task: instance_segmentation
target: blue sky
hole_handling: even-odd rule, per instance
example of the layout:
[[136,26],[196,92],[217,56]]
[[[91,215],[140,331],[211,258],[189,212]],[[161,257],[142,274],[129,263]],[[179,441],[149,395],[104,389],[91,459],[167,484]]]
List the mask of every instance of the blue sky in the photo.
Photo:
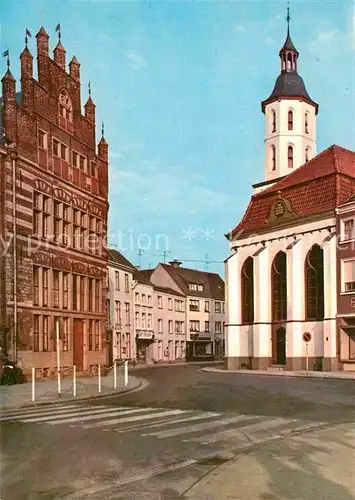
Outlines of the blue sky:
[[[188,266],[207,269],[203,261],[208,254],[208,270],[224,273],[223,260],[228,256],[228,246],[224,234],[238,222],[249,201],[252,183],[264,181],[264,160],[263,156],[264,118],[259,103],[270,94],[279,71],[278,52],[286,36],[286,2],[185,2],[163,1],[157,2],[73,1],[19,2],[14,0],[0,2],[1,18],[1,52],[10,48],[12,73],[19,77],[19,55],[23,47],[25,27],[35,35],[42,24],[48,30],[52,50],[56,43],[55,26],[60,22],[62,29],[62,42],[66,49],[68,63],[74,53],[82,65],[82,102],[87,99],[87,84],[91,81],[93,99],[97,106],[97,133],[99,138],[101,120],[105,121],[105,134],[110,146],[110,201],[109,244],[121,244],[121,250],[134,264],[138,264],[138,246],[143,249],[141,267],[155,266],[162,259],[164,250],[171,251],[167,258],[180,258]],[[318,152],[335,143],[355,150],[355,32],[354,1],[292,1],[291,6],[291,35],[300,53],[299,70],[311,96],[320,106],[318,118]],[[28,45],[35,56],[35,39]],[[1,62],[2,74],[6,66],[4,58]]]

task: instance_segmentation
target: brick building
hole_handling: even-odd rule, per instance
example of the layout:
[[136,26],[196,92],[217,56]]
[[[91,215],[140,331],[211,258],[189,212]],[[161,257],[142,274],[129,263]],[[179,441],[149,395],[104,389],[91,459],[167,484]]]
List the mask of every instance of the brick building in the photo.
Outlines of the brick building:
[[338,323],[339,331],[338,354],[340,361],[340,365],[343,370],[355,371],[355,194],[350,199],[336,210],[337,218],[336,222],[338,239],[337,252],[337,274],[338,296]]
[[82,114],[80,75],[80,64],[74,56],[69,64],[69,73],[66,68],[66,52],[60,40],[54,50],[54,58],[49,57],[49,37],[43,26],[36,36],[37,48],[38,80],[33,77],[33,57],[26,45],[20,56],[21,66],[20,92],[16,92],[16,82],[10,71],[10,63],[2,81],[0,136],[0,278],[0,322],[1,344],[26,372],[36,366],[39,376],[46,376],[56,369],[56,325],[59,325],[60,337],[61,365],[68,368],[74,364],[79,372],[93,370],[96,365],[105,363],[107,354],[106,333],[106,276],[107,258],[103,243],[107,227],[108,197],[108,145],[103,135],[96,149],[95,130],[95,106],[89,94]]

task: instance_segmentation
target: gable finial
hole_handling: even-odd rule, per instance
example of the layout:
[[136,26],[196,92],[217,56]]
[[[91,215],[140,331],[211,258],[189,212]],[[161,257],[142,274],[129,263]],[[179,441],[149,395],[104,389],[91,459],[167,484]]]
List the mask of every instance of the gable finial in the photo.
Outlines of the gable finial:
[[32,35],[30,31],[26,28],[25,33],[25,46],[27,49],[28,43],[28,39],[29,37],[32,38]]
[[290,12],[290,3],[288,0],[287,13],[287,18],[286,16],[287,24],[287,32],[289,36],[290,30],[290,19],[291,21]]
[[58,41],[61,42],[61,27],[60,23],[58,23],[55,30],[58,34]]

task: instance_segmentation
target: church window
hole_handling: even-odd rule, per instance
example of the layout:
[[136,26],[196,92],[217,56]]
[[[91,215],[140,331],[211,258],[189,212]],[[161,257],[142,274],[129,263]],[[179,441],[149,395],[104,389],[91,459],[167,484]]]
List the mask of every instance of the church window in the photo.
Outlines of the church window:
[[305,150],[305,162],[308,162],[309,160],[309,155],[310,151],[308,146]]
[[287,55],[287,71],[291,71],[292,67],[292,55],[293,54],[289,53]]
[[324,273],[323,250],[319,245],[314,245],[308,253],[305,262],[306,310],[306,320],[315,320],[319,321],[324,319]]
[[271,147],[271,155],[272,165],[272,169],[273,171],[276,170],[276,148],[273,144]]
[[288,130],[293,130],[293,112],[294,111],[290,110],[288,112]]
[[245,261],[242,268],[241,275],[242,301],[242,323],[244,324],[253,323],[254,319],[254,266],[252,257],[248,257]]
[[276,113],[273,109],[272,112],[272,133],[276,132]]
[[294,161],[293,154],[293,148],[292,146],[288,146],[288,168],[293,168]]
[[287,320],[287,258],[285,252],[279,252],[275,257],[272,264],[271,281],[272,314],[272,321]]
[[308,134],[309,134],[309,128],[308,117],[308,113],[306,113],[305,116],[305,133]]

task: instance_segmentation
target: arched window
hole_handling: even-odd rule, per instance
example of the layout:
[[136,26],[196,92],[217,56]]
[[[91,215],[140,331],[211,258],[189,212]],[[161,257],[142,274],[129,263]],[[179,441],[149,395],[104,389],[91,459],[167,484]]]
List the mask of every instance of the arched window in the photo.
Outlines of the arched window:
[[72,121],[72,106],[70,98],[68,93],[66,89],[62,89],[59,94],[59,103],[60,115],[64,118],[69,121]]
[[288,130],[293,130],[293,112],[294,111],[290,110],[288,112]]
[[306,113],[305,116],[305,133],[308,134],[309,134],[309,128],[308,117],[308,113]]
[[272,321],[287,320],[287,258],[285,252],[279,252],[275,257],[272,264],[271,281],[272,314]]
[[276,114],[275,110],[272,110],[272,115],[271,120],[272,118],[271,129],[272,133],[276,132]]
[[293,148],[292,146],[288,146],[288,168],[293,168],[294,161],[293,154]]
[[305,150],[305,162],[308,162],[309,160],[310,150],[308,146]]
[[241,280],[242,316],[242,323],[244,324],[253,323],[254,319],[254,263],[252,257],[248,257],[245,261],[242,268],[241,275]]
[[272,145],[271,148],[271,162],[273,172],[275,169],[276,171],[276,149],[275,145]]
[[306,313],[305,311],[306,320],[315,320],[319,321],[324,319],[324,268],[323,249],[318,245],[314,245],[308,253],[305,262],[305,279]]
[[289,53],[287,55],[287,71],[290,71],[292,68],[292,55],[293,54]]

